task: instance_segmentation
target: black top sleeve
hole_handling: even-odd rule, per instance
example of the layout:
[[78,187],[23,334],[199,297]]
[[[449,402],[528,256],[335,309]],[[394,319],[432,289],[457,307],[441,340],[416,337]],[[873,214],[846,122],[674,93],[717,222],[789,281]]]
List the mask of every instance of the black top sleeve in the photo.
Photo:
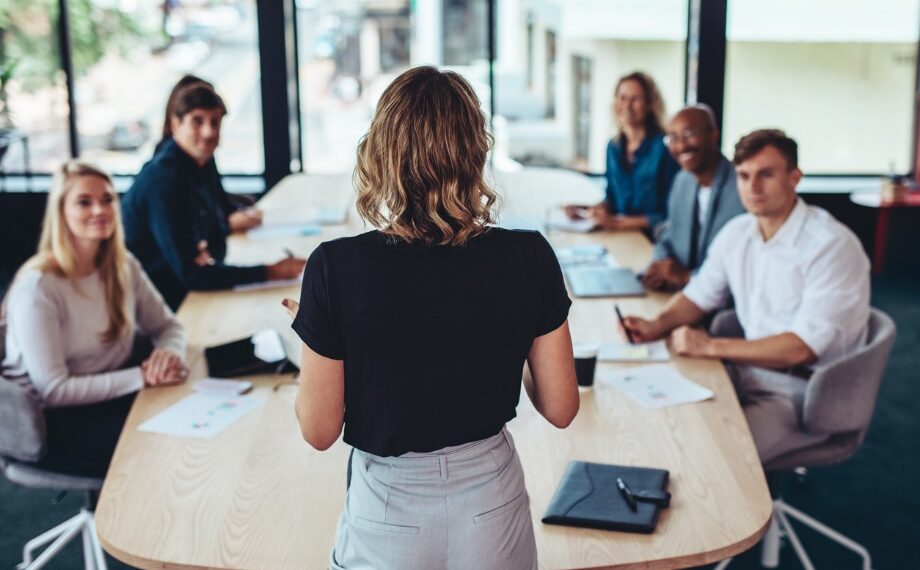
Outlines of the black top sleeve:
[[189,204],[190,189],[181,183],[173,168],[151,169],[146,184],[153,189],[147,193],[151,232],[159,250],[170,267],[188,289],[197,290],[223,289],[237,285],[265,281],[266,271],[264,266],[241,267],[218,264],[207,266],[198,266],[194,260],[198,253],[197,246],[195,211]]
[[534,337],[541,336],[557,329],[566,321],[571,303],[566,290],[561,269],[556,256],[551,246],[542,234],[537,234],[535,244],[536,263],[537,269],[537,280],[543,292],[541,311]]
[[293,329],[308,347],[318,354],[327,358],[344,361],[345,351],[340,331],[332,316],[333,311],[329,292],[334,290],[330,282],[330,269],[324,246],[320,245],[310,256],[307,262],[303,278],[299,309],[292,325]]

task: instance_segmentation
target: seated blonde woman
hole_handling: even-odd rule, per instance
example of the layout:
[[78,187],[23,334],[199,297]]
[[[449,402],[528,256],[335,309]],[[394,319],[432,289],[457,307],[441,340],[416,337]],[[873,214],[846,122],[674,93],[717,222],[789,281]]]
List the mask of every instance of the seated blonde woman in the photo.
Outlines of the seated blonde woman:
[[303,341],[296,410],[304,439],[318,450],[328,449],[344,430],[344,441],[353,447],[351,481],[330,560],[331,568],[415,568],[537,569],[535,540],[522,467],[506,423],[515,417],[525,361],[530,367],[524,386],[536,409],[554,426],[565,428],[577,413],[579,403],[567,317],[570,304],[556,257],[549,243],[537,232],[505,230],[491,226],[496,195],[482,179],[490,140],[476,94],[460,75],[422,66],[401,74],[383,93],[369,131],[359,146],[356,173],[359,214],[378,230],[321,244],[307,262],[299,304],[287,299],[284,304],[297,315],[292,326]]
[[[136,391],[146,386],[158,386],[182,382],[188,373],[184,360],[185,338],[183,329],[133,257],[125,249],[117,197],[110,176],[85,162],[71,161],[62,165],[52,179],[38,252],[24,264],[13,281],[4,306],[8,325],[3,375],[31,384],[45,404],[47,454],[41,464],[59,471],[88,476],[103,477]],[[137,333],[143,333],[153,341],[153,351],[141,361],[133,352]]]

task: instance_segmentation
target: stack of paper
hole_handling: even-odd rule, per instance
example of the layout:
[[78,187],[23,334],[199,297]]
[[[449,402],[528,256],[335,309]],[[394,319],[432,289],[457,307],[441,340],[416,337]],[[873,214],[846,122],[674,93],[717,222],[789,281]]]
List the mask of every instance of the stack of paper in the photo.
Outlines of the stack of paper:
[[714,397],[713,392],[691,381],[669,366],[665,365],[652,365],[611,371],[603,371],[600,375],[600,383],[614,387],[646,409],[655,409],[702,401]]
[[586,233],[590,232],[596,228],[598,224],[591,218],[571,220],[562,209],[555,209],[550,212],[547,222],[547,228],[560,231],[574,233]]

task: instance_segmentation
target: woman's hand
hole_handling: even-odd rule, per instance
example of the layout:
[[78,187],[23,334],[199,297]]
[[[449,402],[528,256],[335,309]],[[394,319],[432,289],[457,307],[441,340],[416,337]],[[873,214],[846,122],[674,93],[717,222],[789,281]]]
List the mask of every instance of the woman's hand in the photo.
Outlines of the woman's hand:
[[263,215],[261,211],[255,208],[248,208],[235,211],[228,216],[228,221],[231,231],[244,231],[258,226],[262,224]]
[[565,205],[563,208],[564,212],[568,219],[573,220],[580,220],[585,219],[589,216],[592,206],[584,205]]
[[297,312],[299,308],[299,303],[289,298],[285,298],[281,302],[284,307],[293,320],[296,316]]
[[611,214],[604,208],[596,208],[591,210],[591,216],[594,220],[598,228],[613,231],[639,231],[649,227],[648,218],[645,216],[636,216],[616,214]]
[[142,374],[145,386],[163,386],[177,384],[185,381],[188,377],[189,371],[187,366],[179,356],[171,351],[160,349],[154,349],[150,355],[141,365]]

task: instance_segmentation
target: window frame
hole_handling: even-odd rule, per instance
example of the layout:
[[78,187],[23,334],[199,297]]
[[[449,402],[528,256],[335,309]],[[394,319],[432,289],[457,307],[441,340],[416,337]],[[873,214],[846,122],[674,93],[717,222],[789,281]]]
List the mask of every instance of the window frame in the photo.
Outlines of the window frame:
[[[263,138],[264,170],[261,174],[226,173],[228,179],[264,178],[264,188],[269,188],[291,172],[303,172],[302,132],[304,128],[300,112],[301,91],[300,87],[296,21],[296,0],[283,0],[279,2],[256,2],[260,74],[261,112]],[[728,0],[687,0],[688,26],[685,53],[684,101],[705,103],[712,107],[721,128],[724,112]],[[68,133],[70,157],[75,158],[80,154],[78,128],[79,109],[76,105],[69,0],[58,0],[57,34],[60,53],[60,63],[66,82],[68,108]],[[491,106],[494,110],[496,44],[496,15],[498,0],[487,0],[489,81]],[[910,152],[910,169],[908,173],[920,182],[920,172],[917,168],[920,151],[920,103],[915,103],[912,112],[913,134]],[[0,178],[40,177],[49,173],[32,170],[28,164],[26,170],[18,172],[0,170]],[[920,37],[918,37],[913,99],[918,102],[920,94]],[[818,178],[850,177],[860,176],[828,173],[814,176]],[[883,173],[866,173],[866,176],[877,176]]]

